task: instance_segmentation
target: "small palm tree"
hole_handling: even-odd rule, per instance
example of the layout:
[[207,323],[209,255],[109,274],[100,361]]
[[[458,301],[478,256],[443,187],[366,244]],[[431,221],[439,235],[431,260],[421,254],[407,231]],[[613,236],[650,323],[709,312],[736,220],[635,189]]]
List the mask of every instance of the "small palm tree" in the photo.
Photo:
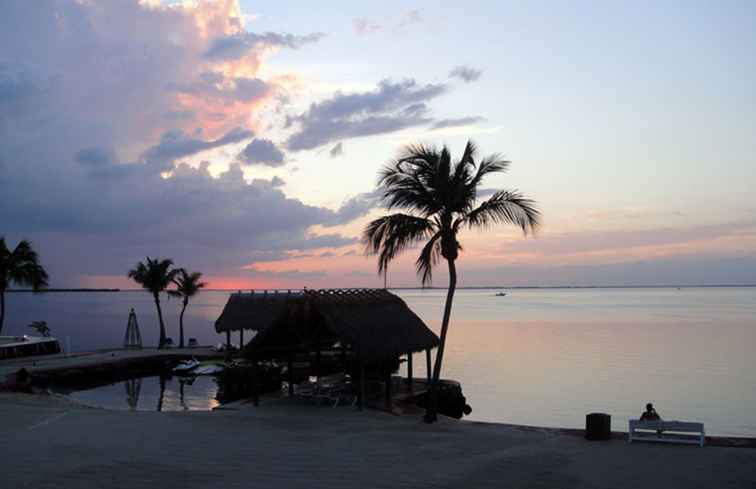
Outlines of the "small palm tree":
[[50,330],[47,325],[46,321],[35,321],[27,326],[34,329],[40,334],[44,337],[50,337]]
[[507,171],[510,162],[495,154],[476,162],[476,146],[468,141],[461,159],[453,163],[449,150],[445,145],[441,150],[423,145],[410,145],[404,148],[397,159],[381,171],[379,182],[383,202],[388,209],[404,209],[407,213],[394,213],[377,219],[368,224],[363,233],[363,241],[369,254],[378,254],[378,273],[385,273],[388,265],[398,254],[412,246],[425,242],[416,263],[416,268],[424,286],[431,282],[433,268],[442,257],[448,263],[449,282],[441,329],[440,342],[435,361],[430,392],[430,400],[425,418],[426,422],[436,422],[438,386],[457,277],[455,262],[462,247],[458,240],[458,233],[462,228],[484,229],[495,224],[515,224],[526,234],[535,231],[538,227],[540,214],[534,202],[516,191],[498,191],[482,202],[477,199],[480,184],[487,175]]
[[48,274],[40,264],[38,256],[29,241],[21,240],[12,252],[7,247],[4,237],[0,237],[0,334],[2,331],[5,314],[5,291],[13,283],[20,286],[31,286],[35,293],[48,285]]
[[180,332],[179,347],[184,348],[184,334],[183,319],[185,311],[188,305],[189,299],[197,294],[201,288],[205,287],[206,283],[200,281],[203,274],[199,272],[187,273],[186,269],[180,268],[177,275],[172,281],[176,286],[176,290],[169,290],[168,294],[172,296],[182,298],[183,304],[180,316]]
[[159,343],[158,348],[163,348],[166,341],[166,332],[161,309],[159,294],[167,288],[172,282],[179,270],[175,269],[171,269],[173,261],[169,259],[151,259],[148,255],[145,262],[138,263],[135,269],[128,271],[128,277],[132,279],[153,295],[158,314],[160,329]]

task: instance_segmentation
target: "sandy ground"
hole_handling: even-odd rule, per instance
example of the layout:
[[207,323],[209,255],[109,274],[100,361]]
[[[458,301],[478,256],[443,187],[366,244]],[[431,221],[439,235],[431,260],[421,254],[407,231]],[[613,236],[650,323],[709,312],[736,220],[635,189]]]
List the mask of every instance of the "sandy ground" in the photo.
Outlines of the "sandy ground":
[[0,436],[3,440],[0,461],[2,488],[320,488],[459,488],[463,487],[530,488],[756,488],[756,449],[643,444],[620,441],[595,442],[549,430],[531,430],[511,426],[446,420],[431,426],[422,424],[416,416],[395,416],[375,411],[358,412],[349,406],[335,409],[278,402],[251,409],[182,413],[128,412],[86,408],[58,398],[17,394],[0,394]]

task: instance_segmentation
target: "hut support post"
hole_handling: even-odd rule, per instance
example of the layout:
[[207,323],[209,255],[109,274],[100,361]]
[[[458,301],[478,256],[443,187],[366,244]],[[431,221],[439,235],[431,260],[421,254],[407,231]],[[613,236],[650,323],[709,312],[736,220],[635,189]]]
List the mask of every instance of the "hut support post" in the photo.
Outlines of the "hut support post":
[[407,382],[409,386],[409,391],[412,392],[413,390],[413,356],[412,352],[408,352],[407,357]]
[[255,357],[252,364],[252,390],[253,404],[256,408],[259,404],[258,387],[258,362]]
[[386,410],[391,412],[392,396],[392,376],[390,370],[386,375],[386,390],[385,394]]
[[240,350],[243,349],[244,343],[244,330],[242,327],[240,330],[240,342],[239,344]]
[[288,359],[288,394],[291,399],[294,395],[294,383],[293,360],[293,354],[289,352]]
[[319,344],[318,345],[315,354],[315,373],[317,385],[319,388],[320,382],[320,374],[321,370],[320,366],[321,360],[321,348]]
[[432,371],[431,368],[431,354],[430,349],[426,349],[426,355],[427,377],[427,385],[428,389],[430,387]]
[[226,344],[227,348],[230,348],[231,344],[231,332],[232,331],[228,330],[226,332]]
[[360,363],[359,367],[360,371],[359,378],[360,378],[359,385],[360,392],[359,393],[359,410],[363,410],[365,405],[366,397],[366,384],[364,363],[360,359]]

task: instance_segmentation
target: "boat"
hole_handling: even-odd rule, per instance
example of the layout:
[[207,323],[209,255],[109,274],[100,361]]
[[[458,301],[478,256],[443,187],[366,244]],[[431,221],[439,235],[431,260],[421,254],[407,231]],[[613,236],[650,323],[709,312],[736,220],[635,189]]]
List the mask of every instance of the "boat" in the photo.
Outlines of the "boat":
[[172,369],[172,373],[179,375],[185,375],[193,372],[193,370],[197,368],[200,364],[200,362],[193,358],[190,360],[186,360],[181,362]]
[[218,375],[224,370],[225,366],[220,363],[215,362],[211,363],[201,364],[190,372],[193,375]]
[[497,297],[505,297],[507,294],[504,292],[499,292],[494,295]]
[[43,337],[23,335],[24,336],[0,336],[0,360],[54,354],[61,352],[60,344],[56,338],[48,336]]

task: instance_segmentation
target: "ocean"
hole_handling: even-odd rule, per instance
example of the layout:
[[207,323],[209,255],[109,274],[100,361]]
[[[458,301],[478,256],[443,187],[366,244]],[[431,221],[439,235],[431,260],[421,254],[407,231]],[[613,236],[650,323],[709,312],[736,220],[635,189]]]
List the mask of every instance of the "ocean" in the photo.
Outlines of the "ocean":
[[[639,416],[647,402],[652,402],[663,418],[705,422],[708,434],[756,437],[756,288],[702,288],[510,289],[505,297],[495,297],[497,290],[463,289],[456,293],[442,376],[460,381],[473,413],[465,419],[555,427],[583,428],[587,412],[611,413],[613,430],[627,430],[627,420]],[[16,293],[6,294],[6,324],[3,335],[33,333],[26,325],[35,320],[46,320],[54,336],[73,352],[121,346],[130,308],[135,309],[145,344],[157,344],[157,319],[151,296],[141,291],[115,292],[60,292],[40,294]],[[206,291],[191,301],[185,317],[186,338],[194,337],[202,344],[215,344],[224,341],[212,328],[230,292]],[[439,331],[445,296],[444,289],[396,291],[434,331]],[[177,342],[180,301],[164,297],[162,302],[169,335]],[[425,357],[417,353],[414,363],[416,376],[424,376]]]

